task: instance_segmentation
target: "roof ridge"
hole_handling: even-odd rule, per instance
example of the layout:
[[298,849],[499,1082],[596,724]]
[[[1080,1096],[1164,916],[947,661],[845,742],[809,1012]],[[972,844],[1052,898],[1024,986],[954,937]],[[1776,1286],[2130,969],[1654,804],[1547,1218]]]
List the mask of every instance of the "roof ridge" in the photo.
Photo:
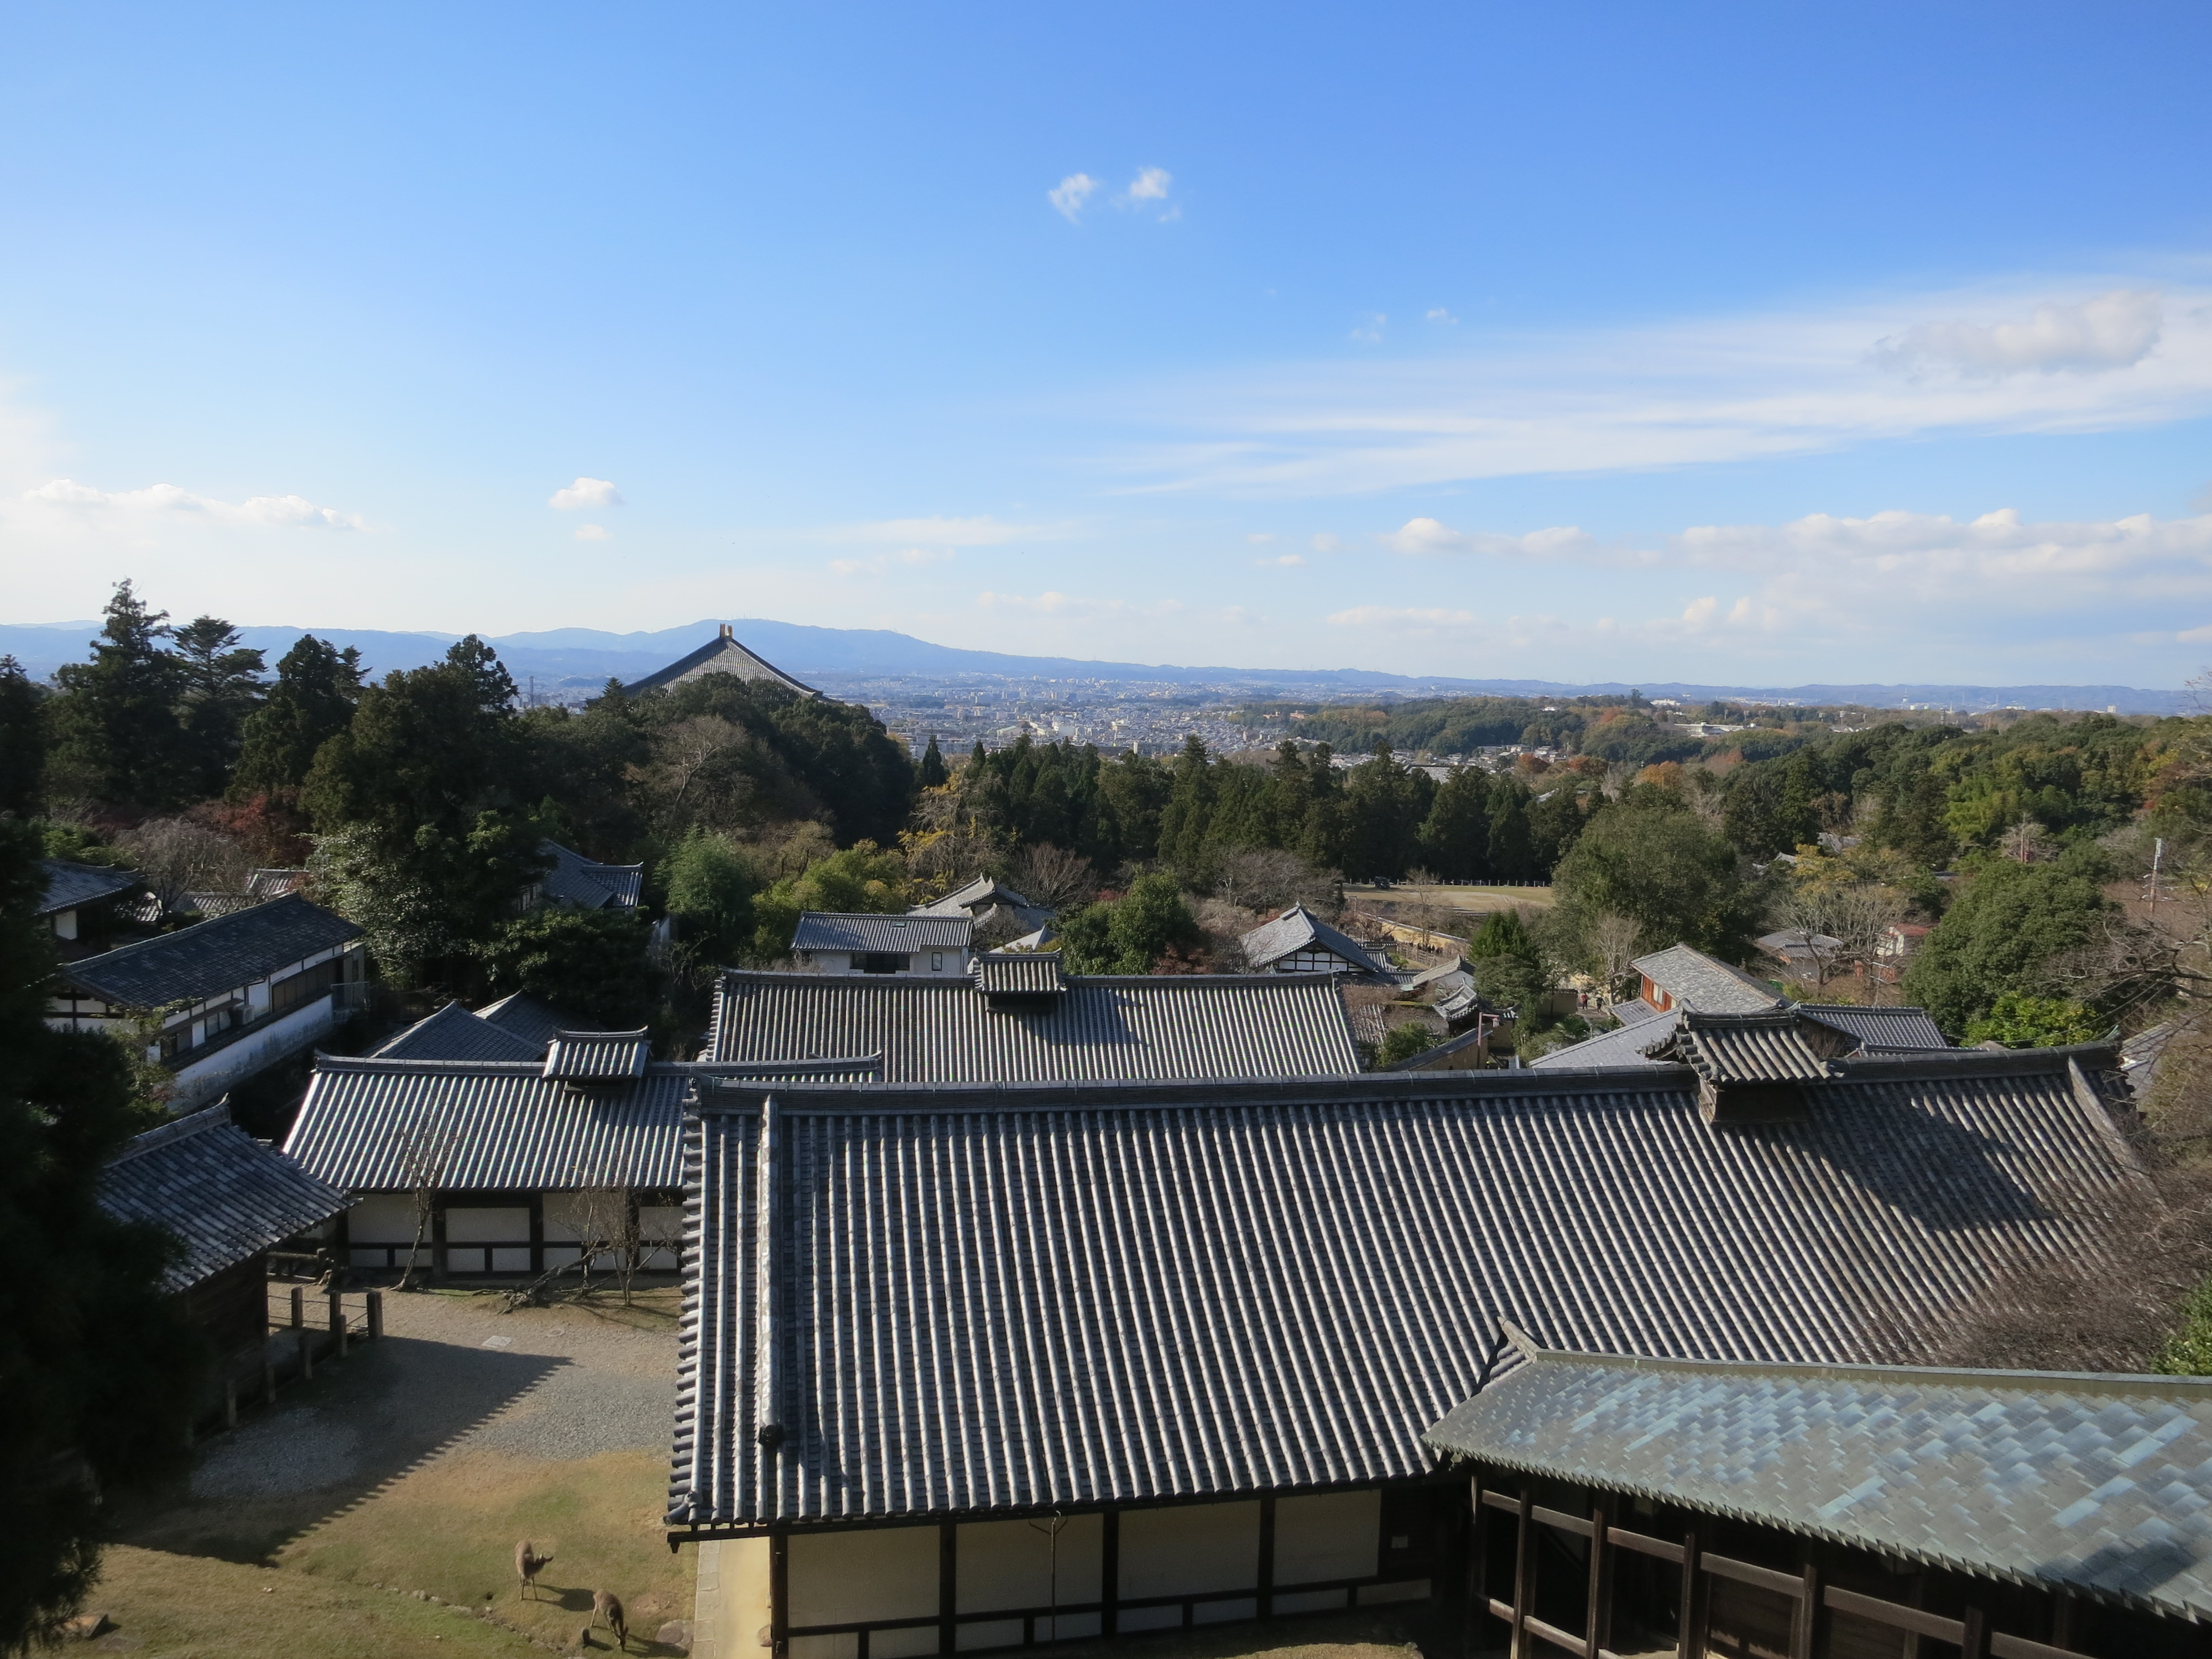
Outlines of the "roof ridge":
[[198,933],[203,929],[221,929],[247,917],[264,922],[270,913],[287,904],[312,905],[313,902],[297,891],[282,895],[161,934],[135,941],[63,966],[64,973],[88,969],[124,957],[144,954]]
[[184,1115],[133,1136],[107,1163],[107,1167],[114,1167],[143,1153],[152,1152],[213,1128],[234,1126],[227,1096],[212,1105]]

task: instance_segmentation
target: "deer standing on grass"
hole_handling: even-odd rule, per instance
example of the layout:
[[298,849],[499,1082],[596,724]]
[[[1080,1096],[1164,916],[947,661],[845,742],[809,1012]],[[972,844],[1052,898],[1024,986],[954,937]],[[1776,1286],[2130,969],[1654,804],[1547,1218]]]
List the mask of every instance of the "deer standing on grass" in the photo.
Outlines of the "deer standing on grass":
[[522,1586],[522,1593],[526,1599],[533,1589],[536,1576],[553,1558],[550,1555],[537,1555],[531,1541],[526,1540],[517,1543],[514,1558],[516,1572]]
[[595,1626],[603,1618],[610,1628],[617,1637],[622,1650],[627,1652],[627,1631],[624,1610],[621,1600],[610,1591],[594,1590],[592,1622]]

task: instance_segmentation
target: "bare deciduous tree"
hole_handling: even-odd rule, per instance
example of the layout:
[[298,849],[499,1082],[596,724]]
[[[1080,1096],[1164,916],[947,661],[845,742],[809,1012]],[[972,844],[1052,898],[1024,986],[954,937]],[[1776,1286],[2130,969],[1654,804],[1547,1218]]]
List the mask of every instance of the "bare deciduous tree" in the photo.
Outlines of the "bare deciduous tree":
[[431,1233],[436,1196],[459,1139],[458,1130],[434,1121],[419,1124],[398,1138],[395,1158],[412,1204],[415,1223],[414,1236],[398,1288],[403,1291],[411,1288],[415,1271]]
[[1101,885],[1097,872],[1089,860],[1049,843],[1040,843],[1020,849],[1010,861],[1008,873],[1011,884],[1032,903],[1062,914],[1095,900]]
[[1296,902],[1328,915],[1338,910],[1340,878],[1334,872],[1317,870],[1293,853],[1279,848],[1244,848],[1224,852],[1217,859],[1215,891],[1220,898],[1241,908],[1260,911],[1276,910]]
[[176,908],[186,891],[243,894],[252,866],[249,853],[240,842],[184,817],[152,818],[117,836],[116,844],[125,852],[167,911]]
[[2021,863],[2045,862],[2056,856],[2058,847],[2044,826],[2030,818],[2024,817],[2005,829],[1999,836],[1998,846],[2003,855]]
[[1586,941],[1591,957],[1598,966],[1605,994],[1610,998],[1620,996],[1635,958],[1642,953],[1643,929],[1634,919],[1610,910],[1595,915],[1587,927]]

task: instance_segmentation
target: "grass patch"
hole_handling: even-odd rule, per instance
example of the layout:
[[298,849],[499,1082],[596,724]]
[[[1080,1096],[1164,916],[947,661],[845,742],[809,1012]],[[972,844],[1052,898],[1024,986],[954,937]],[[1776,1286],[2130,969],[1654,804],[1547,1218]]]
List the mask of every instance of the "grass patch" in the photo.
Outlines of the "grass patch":
[[[664,1622],[691,1617],[694,1561],[690,1554],[670,1553],[659,1522],[665,1510],[668,1466],[665,1453],[614,1451],[576,1462],[557,1462],[487,1453],[450,1455],[410,1474],[369,1501],[324,1523],[276,1553],[277,1576],[357,1584],[380,1583],[431,1592],[455,1603],[494,1607],[500,1618],[544,1640],[568,1644],[590,1615],[592,1589],[610,1589],[623,1601],[633,1632],[648,1638],[642,1650],[664,1653],[648,1640]],[[538,1597],[522,1600],[512,1568],[514,1545],[526,1537],[554,1559],[540,1576]]]
[[87,1609],[104,1612],[118,1627],[113,1635],[90,1644],[89,1650],[131,1650],[151,1659],[415,1659],[418,1656],[539,1655],[526,1638],[498,1626],[397,1593],[216,1559],[115,1545],[104,1553],[101,1577]]

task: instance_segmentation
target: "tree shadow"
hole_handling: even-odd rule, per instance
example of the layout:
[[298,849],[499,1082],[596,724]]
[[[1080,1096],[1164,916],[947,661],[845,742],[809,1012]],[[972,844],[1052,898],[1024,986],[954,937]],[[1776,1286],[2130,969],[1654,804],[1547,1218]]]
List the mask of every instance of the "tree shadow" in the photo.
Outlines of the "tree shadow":
[[344,1361],[324,1361],[313,1380],[283,1388],[274,1405],[242,1410],[238,1428],[205,1439],[187,1482],[134,1498],[120,1507],[118,1537],[125,1543],[178,1553],[210,1556],[246,1564],[267,1564],[283,1543],[369,1499],[538,1388],[570,1360],[393,1335],[356,1346]]

